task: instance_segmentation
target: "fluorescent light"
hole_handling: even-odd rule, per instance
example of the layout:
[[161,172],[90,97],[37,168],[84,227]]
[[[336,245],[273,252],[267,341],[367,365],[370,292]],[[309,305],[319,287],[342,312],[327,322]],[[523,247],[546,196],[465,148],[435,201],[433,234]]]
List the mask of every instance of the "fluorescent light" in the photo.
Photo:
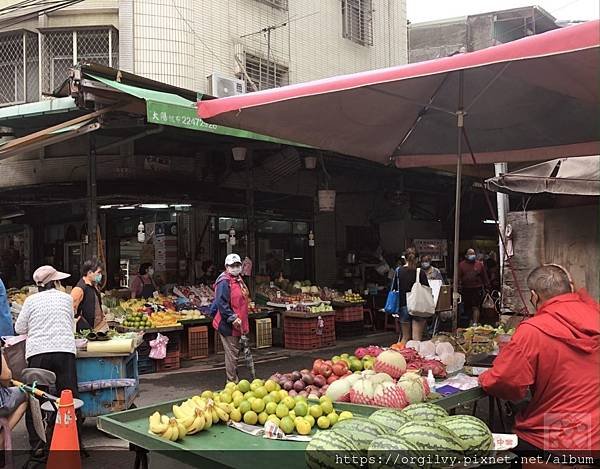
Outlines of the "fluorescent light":
[[150,209],[168,209],[170,205],[166,204],[141,204],[140,206],[141,208]]
[[133,210],[137,207],[133,206],[122,206],[117,208],[119,209],[117,210]]
[[122,207],[122,205],[102,205],[101,204],[100,209],[106,209],[117,208]]
[[173,208],[189,208],[193,206],[190,204],[174,204],[170,206]]
[[303,258],[301,257],[294,257],[293,260],[303,260]]
[[499,223],[492,219],[486,219],[482,221],[484,222],[482,223],[487,224],[494,224]]
[[21,210],[18,210],[18,211],[7,213],[3,215],[0,216],[0,219],[10,219],[20,217],[25,215],[25,212]]

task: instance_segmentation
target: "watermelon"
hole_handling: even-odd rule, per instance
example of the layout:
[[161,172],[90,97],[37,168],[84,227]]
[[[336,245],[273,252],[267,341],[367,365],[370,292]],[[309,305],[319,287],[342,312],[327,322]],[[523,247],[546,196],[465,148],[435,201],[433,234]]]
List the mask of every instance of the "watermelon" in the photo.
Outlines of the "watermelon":
[[448,414],[445,409],[437,405],[432,404],[428,403],[415,403],[417,404],[412,404],[404,408],[402,412],[406,415],[411,419],[415,420],[436,421],[440,419],[447,418]]
[[363,418],[354,417],[354,418],[339,422],[329,431],[335,433],[341,433],[342,435],[350,437],[356,447],[362,451],[367,451],[371,442],[390,431],[385,427],[376,422]]
[[476,453],[480,455],[484,455],[493,448],[493,436],[487,425],[481,420],[473,416],[467,415],[455,415],[439,420],[439,423],[455,433],[462,441],[467,454],[472,454]]
[[[340,465],[338,457],[359,458],[361,454],[350,437],[340,433],[335,433],[332,431],[319,431],[308,444],[305,451],[305,459],[307,467],[311,469],[319,469],[323,468],[334,469],[339,469]],[[344,464],[344,467],[355,467],[358,469],[358,463]]]
[[397,435],[383,435],[372,442],[368,449],[369,465],[369,469],[384,469],[401,467],[405,467],[413,469],[422,469],[424,465],[418,463],[418,458],[422,455],[418,445],[404,438]]
[[403,425],[395,434],[400,436],[413,443],[426,453],[430,454],[443,453],[444,456],[455,456],[460,457],[464,451],[464,446],[462,440],[453,432],[438,422],[417,420],[409,422]]
[[410,419],[404,412],[392,409],[381,409],[376,411],[369,416],[369,420],[380,424],[384,426],[393,432],[397,431],[403,424],[407,423]]

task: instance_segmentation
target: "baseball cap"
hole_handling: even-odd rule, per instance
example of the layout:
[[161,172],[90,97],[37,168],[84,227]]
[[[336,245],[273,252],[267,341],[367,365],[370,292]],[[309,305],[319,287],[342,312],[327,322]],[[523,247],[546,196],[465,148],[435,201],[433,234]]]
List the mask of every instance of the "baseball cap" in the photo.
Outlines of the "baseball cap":
[[226,257],[225,262],[225,266],[229,266],[234,264],[236,263],[240,263],[241,265],[241,259],[239,255],[237,254],[230,254]]
[[44,265],[35,270],[33,274],[33,279],[37,286],[42,286],[42,287],[53,281],[58,281],[70,277],[70,274],[57,271],[55,268],[49,265]]

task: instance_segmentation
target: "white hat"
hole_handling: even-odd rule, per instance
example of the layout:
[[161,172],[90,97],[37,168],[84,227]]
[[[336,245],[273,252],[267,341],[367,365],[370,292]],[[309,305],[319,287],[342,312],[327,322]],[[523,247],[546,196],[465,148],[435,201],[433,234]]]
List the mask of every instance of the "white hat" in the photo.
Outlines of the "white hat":
[[239,255],[237,254],[230,254],[226,257],[225,262],[225,266],[229,266],[234,264],[236,263],[240,263],[241,265],[241,259]]
[[65,273],[58,271],[53,267],[49,265],[45,265],[38,268],[33,274],[33,280],[35,281],[36,285],[44,287],[49,283],[53,281],[58,281],[70,277],[70,274]]

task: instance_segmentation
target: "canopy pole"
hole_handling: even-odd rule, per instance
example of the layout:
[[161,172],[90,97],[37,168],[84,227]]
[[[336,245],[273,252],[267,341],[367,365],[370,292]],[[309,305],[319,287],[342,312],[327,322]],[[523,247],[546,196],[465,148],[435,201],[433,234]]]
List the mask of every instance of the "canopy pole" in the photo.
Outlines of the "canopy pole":
[[458,109],[456,114],[457,118],[457,156],[456,179],[455,208],[454,233],[454,248],[453,271],[453,294],[452,298],[453,322],[453,332],[458,328],[458,307],[460,296],[458,289],[459,283],[458,279],[459,275],[459,261],[460,249],[459,245],[460,239],[461,194],[462,188],[462,136],[464,124],[463,95],[464,81],[464,73],[461,69],[459,72]]

